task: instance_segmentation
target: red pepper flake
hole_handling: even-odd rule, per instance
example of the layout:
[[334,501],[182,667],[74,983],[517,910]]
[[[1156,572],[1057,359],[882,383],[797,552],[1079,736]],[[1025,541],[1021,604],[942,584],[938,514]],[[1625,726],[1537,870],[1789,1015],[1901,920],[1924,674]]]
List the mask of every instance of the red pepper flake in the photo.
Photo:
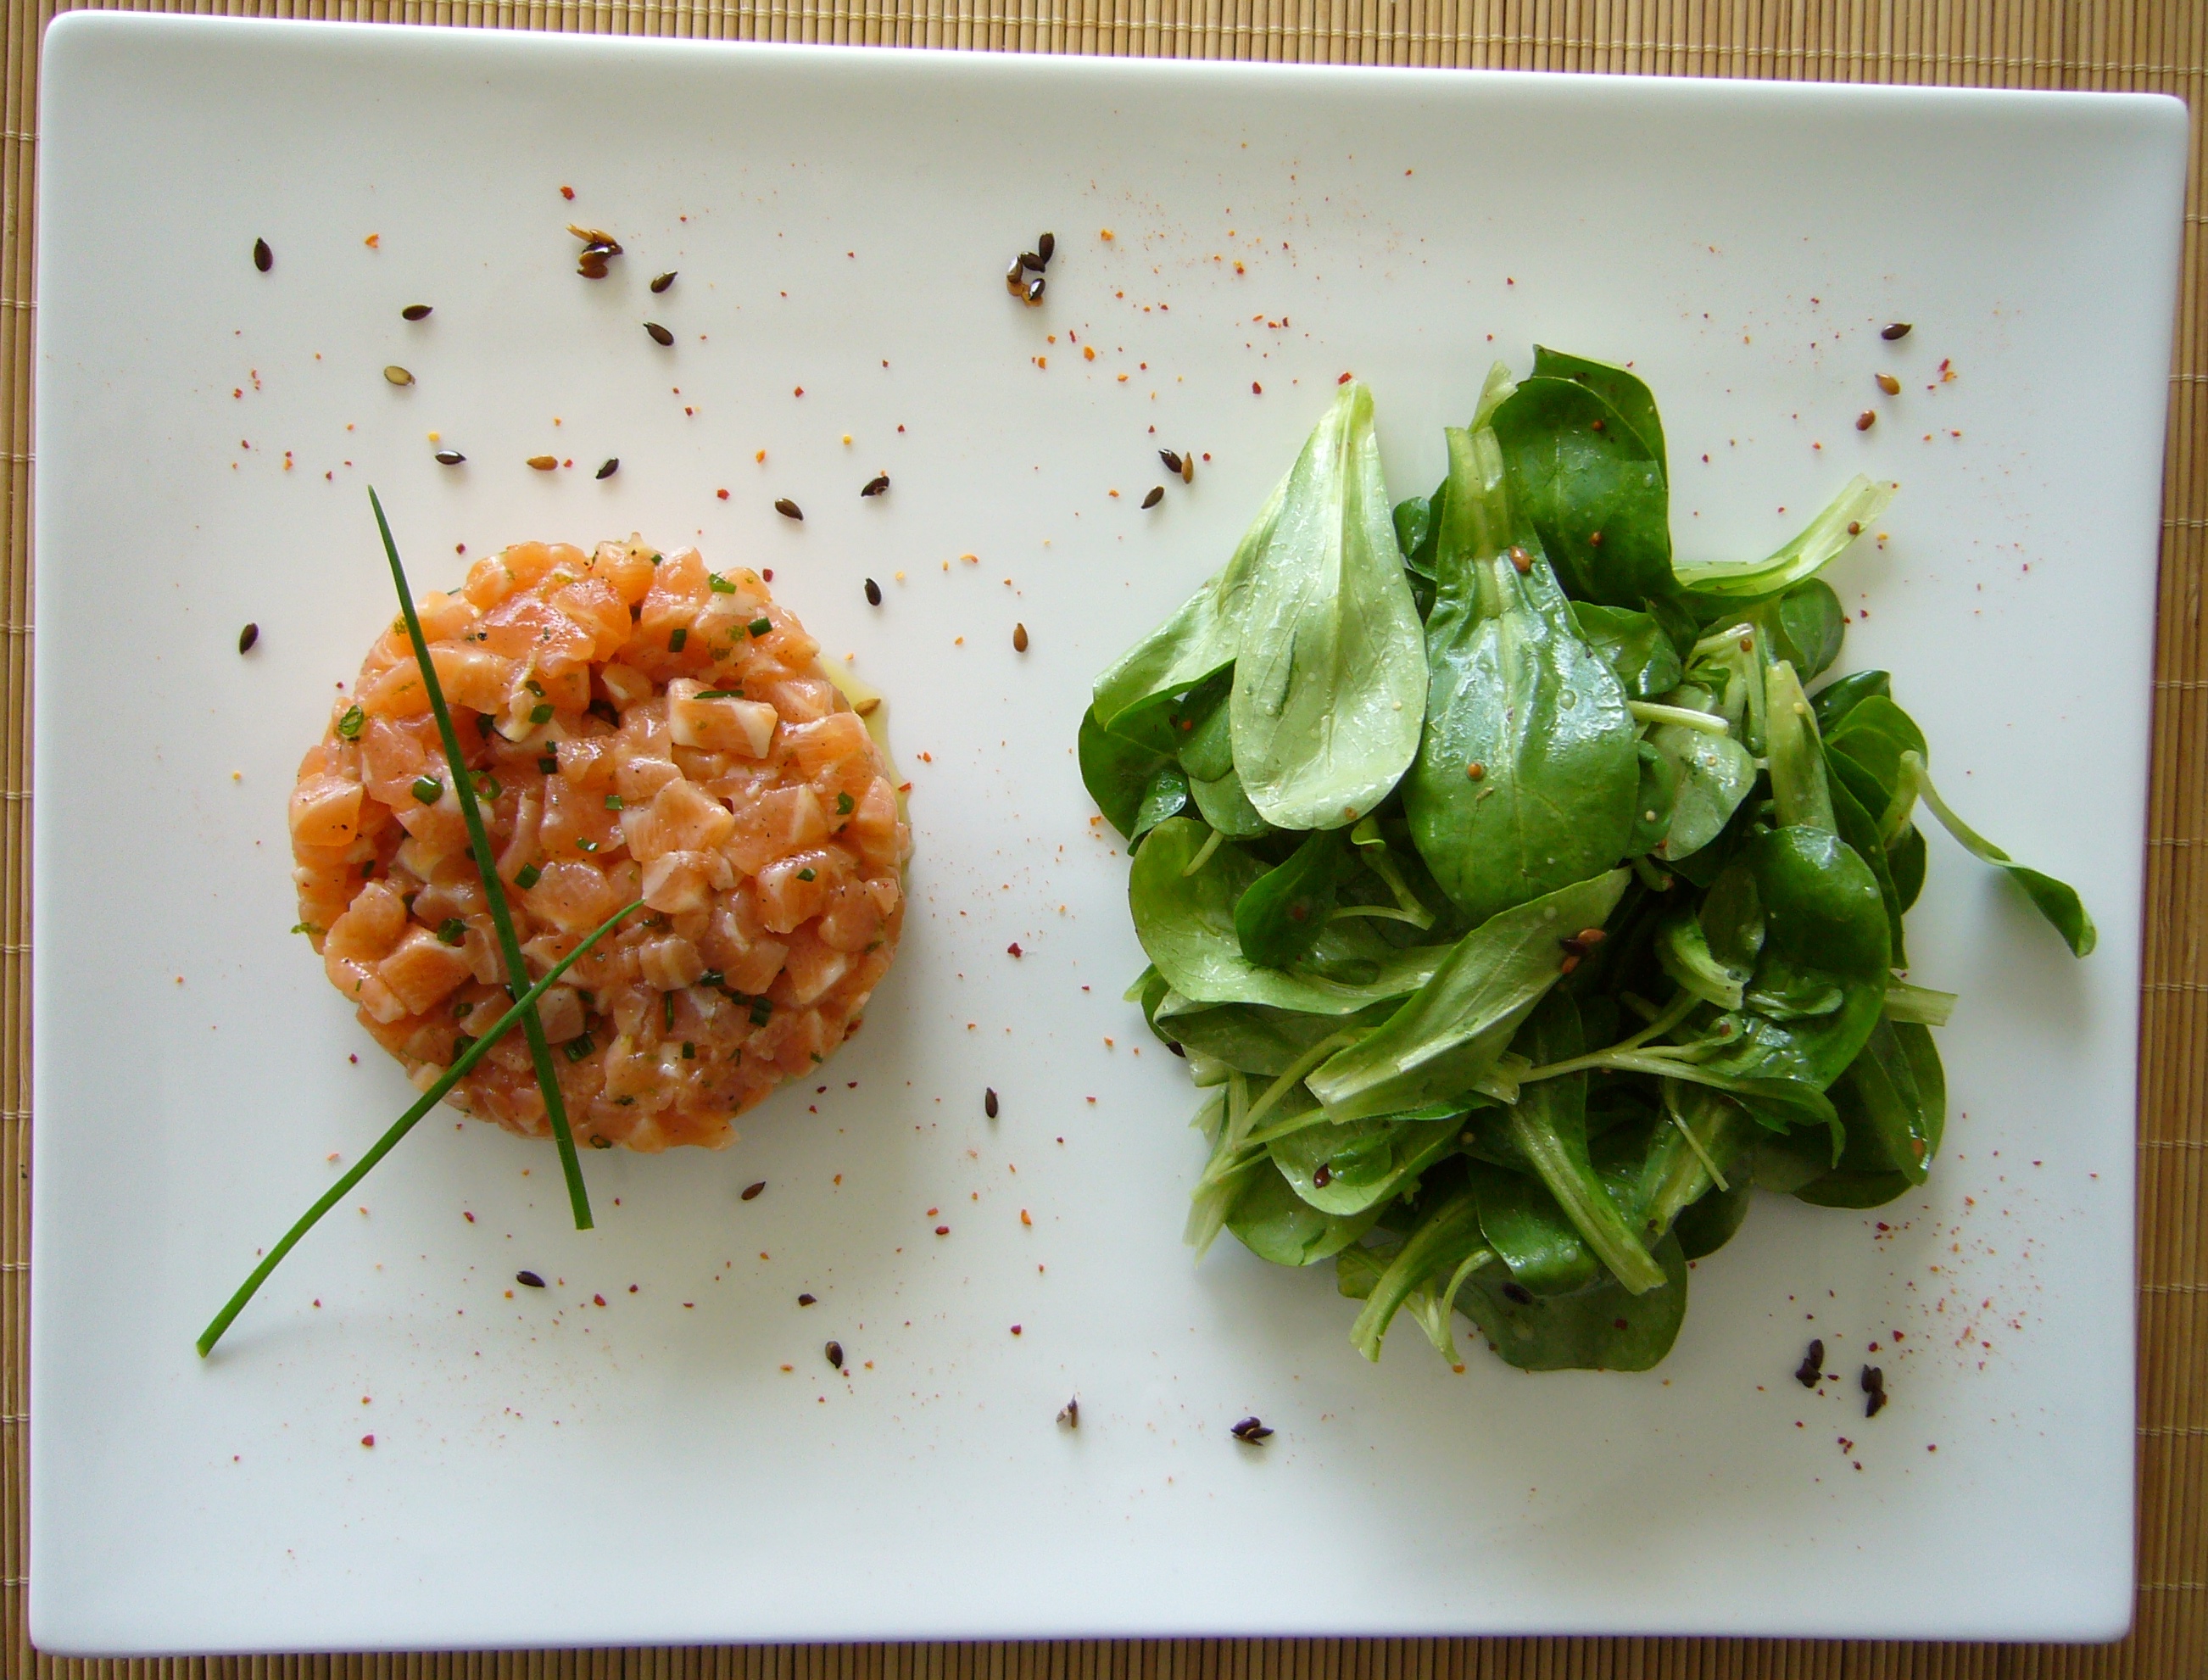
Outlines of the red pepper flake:
[[723,487],[716,490],[717,499],[726,501],[729,499],[729,491]]
[[604,1307],[607,1304],[602,1294],[593,1293],[593,1303],[599,1307]]
[[573,201],[575,195],[573,189],[570,186],[563,184],[559,189],[563,200]]
[[1251,386],[1252,394],[1262,394],[1263,387],[1259,382],[1253,381]]
[[1022,948],[1017,942],[1013,942],[1007,946],[1007,954],[1017,959],[1022,957],[1023,954]]
[[794,387],[794,396],[801,398],[804,393],[804,388],[801,386]]
[[1012,1335],[1017,1337],[1023,1334],[1023,1329],[1022,1325],[1016,1323],[1010,1327],[1010,1331]]
[[363,1435],[360,1440],[360,1444],[364,1448],[373,1449],[375,1444],[375,1438],[373,1433]]
[[1345,371],[1338,376],[1337,384],[1339,385],[1349,383],[1353,376],[1350,371]]
[[934,1233],[939,1237],[947,1236],[950,1233],[950,1227],[946,1225],[939,1225],[934,1227]]
[[475,1217],[472,1212],[464,1211],[464,1217],[468,1223],[475,1223]]

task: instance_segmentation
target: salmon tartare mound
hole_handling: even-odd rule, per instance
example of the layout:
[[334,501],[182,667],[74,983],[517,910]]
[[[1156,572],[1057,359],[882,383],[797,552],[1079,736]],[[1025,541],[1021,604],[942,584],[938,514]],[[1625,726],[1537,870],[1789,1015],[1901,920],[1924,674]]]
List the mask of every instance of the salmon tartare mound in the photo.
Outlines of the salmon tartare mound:
[[[596,549],[523,543],[475,564],[458,594],[429,593],[417,607],[430,656],[463,746],[531,979],[539,976],[627,902],[645,903],[543,994],[539,1008],[576,1141],[645,1151],[735,1142],[731,1119],[787,1080],[808,1074],[853,1033],[897,949],[909,841],[885,754],[819,661],[819,646],[752,570],[712,573],[695,550],[662,554],[635,538]],[[289,808],[301,927],[366,1029],[425,1089],[509,1003],[489,910],[421,674],[402,621],[393,621],[302,764]],[[524,1034],[503,1037],[451,1092],[454,1107],[528,1137],[551,1133]]]

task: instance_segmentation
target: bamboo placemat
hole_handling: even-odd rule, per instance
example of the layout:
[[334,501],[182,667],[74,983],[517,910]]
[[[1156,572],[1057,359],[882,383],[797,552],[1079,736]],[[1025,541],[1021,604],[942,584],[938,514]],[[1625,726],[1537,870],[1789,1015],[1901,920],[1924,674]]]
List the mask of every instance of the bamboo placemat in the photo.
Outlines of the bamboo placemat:
[[[12,1675],[107,1680],[2186,1680],[2208,1674],[2208,1309],[2204,1166],[2208,1164],[2208,638],[2200,621],[2208,533],[2208,274],[2203,266],[2202,128],[2194,125],[2165,468],[2140,1072],[2138,1597],[2133,1636],[2105,1647],[1695,1640],[1242,1641],[722,1648],[81,1663],[33,1653],[26,1630],[29,1119],[28,677],[34,639],[29,455],[39,51],[52,0],[9,0],[0,141],[0,444],[4,452],[4,735],[0,735],[0,1643]],[[2208,73],[2208,0],[890,0],[883,5],[829,0],[559,0],[559,3],[347,3],[345,0],[155,0],[123,9],[649,35],[1010,51],[2169,93],[2197,109]]]

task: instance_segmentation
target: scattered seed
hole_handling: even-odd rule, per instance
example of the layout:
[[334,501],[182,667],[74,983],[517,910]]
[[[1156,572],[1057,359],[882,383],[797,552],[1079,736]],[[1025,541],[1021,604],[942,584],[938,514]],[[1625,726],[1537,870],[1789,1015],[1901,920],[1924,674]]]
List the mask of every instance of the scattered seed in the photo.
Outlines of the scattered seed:
[[1851,521],[1847,527],[1848,533],[1851,537],[1858,536],[1863,529],[1859,521]]
[[797,1299],[797,1304],[801,1307],[808,1307],[815,1304],[816,1299],[813,1295],[808,1293],[800,1293]]
[[1874,411],[1865,410],[1859,414],[1855,423],[1857,431],[1867,431],[1875,423],[1876,416]]
[[1475,781],[1482,779],[1485,775],[1485,765],[1478,760],[1467,763],[1467,771],[1468,779]]
[[1031,306],[1039,305],[1044,295],[1046,285],[1044,279],[1039,275],[1026,285],[1023,296],[1026,303]]
[[618,458],[608,458],[597,471],[594,476],[597,480],[603,480],[613,476],[618,471],[620,465]]
[[664,293],[676,279],[676,271],[668,271],[654,278],[650,283],[649,290],[654,294]]
[[993,1088],[987,1088],[985,1091],[984,1109],[986,1117],[993,1120],[999,1118],[999,1106],[998,1095]]
[[786,518],[801,522],[805,519],[801,510],[795,501],[788,498],[780,498],[773,504],[776,511]]
[[1333,1177],[1330,1162],[1321,1162],[1313,1172],[1312,1179],[1315,1187],[1324,1188],[1332,1182]]
[[840,1372],[844,1367],[844,1355],[840,1342],[831,1340],[825,1344],[825,1353],[828,1362]]
[[1806,1388],[1814,1389],[1821,1378],[1825,1349],[1821,1339],[1813,1339],[1809,1344],[1803,1359],[1794,1374],[1795,1379]]
[[1245,1417],[1232,1425],[1230,1432],[1238,1441],[1249,1444],[1260,1443],[1275,1432],[1254,1415]]
[[1023,269],[1040,273],[1046,266],[1045,261],[1037,252],[1023,252],[1018,260]]
[[1046,231],[1039,237],[1036,246],[1036,252],[1042,265],[1047,266],[1054,255],[1055,245],[1054,234]]
[[1029,635],[1023,622],[1016,622],[1012,636],[1012,645],[1017,652],[1025,652],[1029,646]]
[[467,458],[462,453],[453,450],[441,450],[435,453],[434,459],[439,464],[449,466],[464,463]]
[[621,255],[623,248],[613,237],[599,230],[583,228],[569,224],[567,231],[584,243],[586,249],[595,249],[608,256]]
[[516,1272],[515,1278],[518,1283],[529,1287],[541,1289],[546,1287],[541,1276],[531,1270],[523,1270]]
[[647,321],[643,323],[645,329],[654,342],[663,346],[670,346],[674,341],[672,333],[662,325],[655,322]]
[[1597,433],[1603,433],[1605,429],[1605,422],[1598,417],[1591,422],[1591,429]]
[[253,248],[253,261],[257,270],[265,273],[273,268],[273,251],[264,238],[255,238]]
[[864,580],[864,591],[866,598],[869,605],[879,607],[882,601],[881,591],[878,583],[869,577]]
[[741,1199],[747,1202],[756,1198],[766,1187],[765,1181],[757,1181],[747,1186],[741,1194]]
[[[250,651],[258,641],[259,633],[257,623],[249,622],[243,627],[238,639],[238,651],[242,655]],[[991,1103],[993,1108],[993,1097]]]
[[426,318],[432,313],[433,306],[418,303],[405,307],[401,312],[403,320],[411,322],[419,321]]
[[411,372],[403,367],[393,364],[386,366],[383,372],[387,381],[396,386],[404,387],[411,385],[416,381]]
[[1521,574],[1528,574],[1531,569],[1531,557],[1522,546],[1514,545],[1509,549],[1509,557],[1515,569]]
[[862,499],[881,495],[890,486],[890,478],[886,473],[881,473],[869,480],[862,488],[860,494]]
[[1519,1305],[1532,1305],[1535,1297],[1515,1281],[1507,1281],[1501,1285],[1501,1292],[1508,1299]]
[[609,273],[609,267],[603,256],[588,251],[579,259],[578,272],[585,278],[596,280],[606,278]]
[[1005,282],[1008,291],[1016,297],[1024,294],[1025,271],[1020,261],[1016,257],[1008,267],[1005,275]]
[[1169,449],[1161,449],[1158,454],[1169,472],[1178,475],[1184,470],[1182,458],[1176,453]]
[[879,710],[882,703],[879,696],[870,696],[857,703],[854,709],[856,714],[861,717],[871,717]]
[[1890,396],[1899,394],[1900,385],[1897,377],[1889,374],[1881,373],[1875,375],[1875,382],[1881,392]]
[[1875,1417],[1887,1403],[1888,1397],[1885,1391],[1882,1370],[1878,1366],[1865,1365],[1862,1370],[1859,1381],[1863,1391],[1867,1396],[1864,1415],[1868,1418]]
[[1908,335],[1912,329],[1912,323],[1902,322],[1893,322],[1882,328],[1881,335],[1883,339],[1889,341],[1898,340]]
[[532,469],[543,471],[554,471],[558,465],[557,457],[547,454],[528,457],[525,464]]
[[1192,452],[1182,457],[1179,472],[1185,484],[1192,484],[1195,475],[1195,456]]
[[1140,506],[1145,510],[1154,507],[1162,501],[1164,495],[1163,486],[1154,487],[1145,496]]
[[1077,1397],[1071,1398],[1057,1416],[1057,1423],[1069,1429],[1077,1429],[1079,1422],[1079,1407]]

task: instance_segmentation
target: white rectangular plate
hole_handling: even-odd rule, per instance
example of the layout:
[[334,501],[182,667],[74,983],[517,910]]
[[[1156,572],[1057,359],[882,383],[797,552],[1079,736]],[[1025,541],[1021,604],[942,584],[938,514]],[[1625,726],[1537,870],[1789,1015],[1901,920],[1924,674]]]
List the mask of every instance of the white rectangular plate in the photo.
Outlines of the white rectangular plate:
[[[2157,485],[2186,125],[2170,100],[896,54],[74,15],[47,38],[39,302],[33,1636],[57,1653],[1069,1635],[1561,1630],[2026,1638],[2112,1636],[2130,1603],[2133,1075]],[[1761,555],[1859,469],[1901,481],[1888,520],[1833,573],[1857,620],[1847,660],[1892,668],[1957,804],[2019,856],[2080,883],[2103,935],[2077,965],[2009,889],[1940,838],[1911,937],[1920,981],[1957,990],[1948,1149],[1926,1193],[1866,1215],[1764,1199],[1737,1242],[1700,1266],[1677,1350],[1653,1374],[1521,1376],[1475,1347],[1461,1376],[1400,1327],[1377,1369],[1353,1354],[1330,1269],[1272,1269],[1227,1245],[1195,1266],[1179,1236],[1199,1149],[1186,1077],[1119,994],[1142,963],[1123,906],[1124,858],[1083,795],[1071,748],[1090,676],[1217,565],[1348,369],[1372,383],[1395,493],[1429,489],[1492,357],[1524,367],[1534,340],[1636,364],[1662,403],[1684,558]],[[730,1154],[588,1159],[600,1228],[570,1231],[552,1153],[477,1125],[428,1124],[303,1245],[207,1363],[191,1341],[255,1256],[410,1098],[288,927],[285,790],[332,693],[393,610],[363,488],[375,482],[425,590],[506,541],[627,534],[752,566],[890,701],[917,835],[905,948],[861,1035],[815,1081],[754,1111]],[[1043,308],[1006,297],[1003,266],[1046,228],[1058,237]],[[572,220],[627,245],[604,283],[577,278]],[[1161,446],[1198,453],[1197,480],[1144,513]],[[1809,1395],[1790,1376],[1813,1335],[1845,1378]],[[1893,1404],[1866,1423],[1855,1376],[1881,1363]],[[1253,1411],[1280,1432],[1254,1450],[1226,1432]]]

